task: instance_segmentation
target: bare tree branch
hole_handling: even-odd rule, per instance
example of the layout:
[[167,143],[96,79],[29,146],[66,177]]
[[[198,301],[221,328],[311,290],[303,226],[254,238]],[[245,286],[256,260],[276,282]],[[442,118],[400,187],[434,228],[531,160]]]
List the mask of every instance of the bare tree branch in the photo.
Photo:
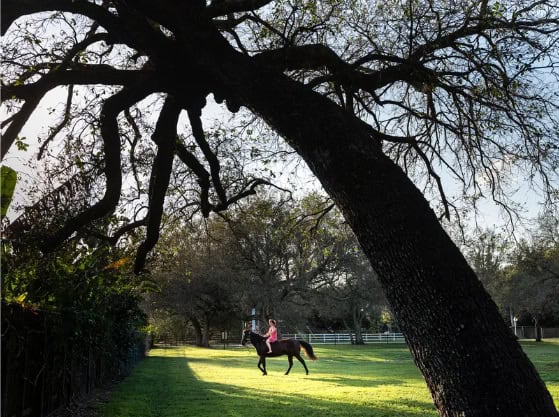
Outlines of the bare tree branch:
[[120,158],[120,141],[117,118],[119,113],[153,92],[149,85],[141,85],[134,88],[125,88],[105,101],[100,117],[101,121],[101,133],[104,146],[105,162],[104,172],[106,181],[106,190],[101,200],[81,213],[67,221],[64,226],[53,235],[44,238],[41,245],[43,252],[52,251],[75,232],[92,221],[100,218],[114,211],[119,200],[122,182]]
[[211,150],[210,146],[206,140],[203,129],[200,117],[200,113],[201,109],[189,107],[188,114],[194,138],[196,142],[202,151],[206,159],[210,166],[211,180],[217,195],[221,203],[225,204],[227,200],[227,196],[220,179],[220,165],[219,160],[215,153]]
[[2,142],[0,152],[0,159],[3,159],[5,155],[17,137],[23,127],[45,94],[57,86],[82,84],[131,85],[143,81],[148,82],[150,72],[139,70],[116,70],[107,65],[87,65],[79,64],[76,70],[62,70],[54,69],[39,80],[32,84],[3,86],[4,97],[8,99],[24,99],[25,102],[20,110],[14,115],[10,117],[11,121],[2,136]]
[[211,205],[209,201],[209,190],[211,185],[210,180],[210,174],[198,160],[193,153],[190,152],[180,141],[176,146],[176,152],[179,159],[193,171],[197,177],[201,189],[200,200],[201,209],[203,217],[208,217],[211,210]]
[[134,273],[140,273],[144,266],[147,255],[153,248],[159,239],[159,232],[163,211],[165,197],[170,179],[175,151],[175,146],[177,135],[177,127],[178,119],[182,109],[171,96],[168,96],[161,110],[152,139],[158,145],[158,150],[152,168],[149,189],[149,209],[147,217],[147,224],[146,239],[140,245],[137,251],[134,267]]
[[233,13],[238,12],[243,12],[256,10],[272,2],[274,0],[213,0],[207,8],[207,11],[210,17],[214,17],[223,16]]
[[1,22],[2,36],[7,31],[15,20],[21,17],[35,13],[51,11],[65,11],[80,14],[89,17],[104,26],[113,29],[118,28],[118,18],[102,7],[92,2],[85,0],[3,0],[2,5]]
[[39,149],[37,159],[41,159],[45,150],[49,144],[67,124],[70,119],[70,114],[71,110],[74,87],[73,85],[68,85],[67,99],[64,112],[62,119],[58,125],[52,129],[48,136],[41,145]]

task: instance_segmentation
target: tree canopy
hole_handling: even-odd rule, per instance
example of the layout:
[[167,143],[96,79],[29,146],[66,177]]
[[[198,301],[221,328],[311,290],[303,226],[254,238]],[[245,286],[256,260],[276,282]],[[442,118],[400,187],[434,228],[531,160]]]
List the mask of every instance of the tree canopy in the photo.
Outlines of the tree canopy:
[[[72,1],[5,1],[3,14],[4,48],[3,100],[9,116],[3,123],[2,157],[14,143],[23,146],[28,139],[17,136],[43,97],[59,86],[67,90],[67,103],[51,110],[56,115],[40,139],[39,159],[50,151],[58,155],[56,186],[75,176],[96,178],[96,186],[89,190],[92,206],[70,217],[60,230],[45,237],[44,248],[54,247],[95,219],[133,204],[133,216],[122,217],[121,228],[146,227],[146,241],[139,247],[137,270],[156,241],[166,195],[177,193],[182,201],[177,209],[196,208],[204,216],[221,211],[273,179],[247,175],[247,160],[263,149],[245,144],[253,130],[204,130],[202,116],[208,93],[235,112],[241,105],[259,113],[240,93],[232,91],[220,70],[232,65],[204,58],[200,51],[219,39],[220,47],[231,46],[263,70],[283,72],[297,83],[328,98],[340,108],[366,122],[360,125],[418,184],[428,192],[441,216],[450,217],[452,209],[460,210],[464,201],[474,205],[482,197],[491,197],[502,207],[513,208],[508,197],[522,177],[541,189],[549,202],[556,200],[558,155],[557,96],[557,10],[553,2],[490,2],[390,1],[381,3],[354,1],[307,2],[301,1],[227,1],[184,3],[167,1],[154,8],[147,3]],[[463,186],[462,194],[446,190],[447,177],[455,177]],[[187,13],[183,18],[176,19],[178,9]],[[179,116],[184,108],[189,123]],[[161,142],[176,134],[177,141]]]
[[[550,204],[556,203],[559,151],[557,106],[559,6],[555,0],[457,1],[426,0],[348,1],[258,0],[166,1],[5,0],[2,9],[3,59],[2,97],[7,116],[3,123],[2,158],[11,146],[28,146],[19,133],[44,96],[58,87],[66,88],[66,102],[41,139],[39,158],[49,152],[57,154],[51,173],[57,174],[51,201],[75,200],[74,210],[51,223],[37,239],[45,253],[72,237],[102,233],[94,227],[99,219],[112,221],[105,239],[113,243],[127,235],[137,244],[135,271],[140,272],[159,237],[161,222],[172,214],[208,216],[226,209],[274,180],[255,171],[247,161],[264,153],[262,145],[275,141],[271,129],[304,160],[347,219],[380,281],[442,416],[554,416],[558,414],[541,380],[502,321],[495,306],[454,244],[441,228],[438,220],[459,211],[461,200],[474,204],[485,195],[503,207],[511,207],[508,198],[520,178],[540,189]],[[248,120],[237,120],[235,128],[207,129],[204,117],[209,94],[233,113],[241,111]],[[454,176],[464,189],[457,197],[448,193],[444,183]],[[253,116],[270,129],[248,123]],[[30,213],[20,224],[34,220]]]

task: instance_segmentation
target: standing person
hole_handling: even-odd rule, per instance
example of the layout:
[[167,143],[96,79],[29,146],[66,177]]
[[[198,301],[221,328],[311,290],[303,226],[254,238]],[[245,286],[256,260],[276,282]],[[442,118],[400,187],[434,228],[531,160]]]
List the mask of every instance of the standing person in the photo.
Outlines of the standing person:
[[269,319],[268,324],[269,322],[269,327],[268,332],[263,337],[267,337],[266,342],[267,348],[268,346],[268,352],[266,353],[272,353],[271,343],[276,342],[277,340],[277,332],[276,321],[273,319]]

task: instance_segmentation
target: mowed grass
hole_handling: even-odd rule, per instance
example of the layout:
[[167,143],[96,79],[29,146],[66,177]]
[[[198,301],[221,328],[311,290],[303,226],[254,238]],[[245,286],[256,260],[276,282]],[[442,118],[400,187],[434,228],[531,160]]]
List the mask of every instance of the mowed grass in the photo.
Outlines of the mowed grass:
[[[389,417],[422,417],[437,416],[424,380],[412,361],[406,345],[326,346],[314,346],[319,359],[315,362],[306,360],[311,374],[305,376],[303,367],[296,360],[289,376],[283,375],[287,367],[287,357],[267,359],[268,376],[262,376],[256,367],[257,357],[253,348],[207,349],[188,347],[156,348],[140,363],[129,377],[116,387],[109,402],[102,407],[104,417],[183,417],[187,416],[200,417],[278,417],[293,416],[348,417],[352,416]],[[523,343],[523,347],[535,364],[559,407],[559,340],[540,343]]]

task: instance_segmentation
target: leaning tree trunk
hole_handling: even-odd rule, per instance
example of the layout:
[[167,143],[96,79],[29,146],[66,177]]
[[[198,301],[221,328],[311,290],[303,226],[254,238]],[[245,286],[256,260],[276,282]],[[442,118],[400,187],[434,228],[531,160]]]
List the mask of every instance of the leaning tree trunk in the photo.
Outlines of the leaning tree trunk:
[[[379,278],[399,324],[404,332],[415,361],[424,376],[436,406],[442,416],[463,417],[538,417],[558,415],[548,391],[501,317],[496,306],[490,298],[460,252],[442,228],[424,197],[403,172],[382,153],[372,138],[348,120],[340,120],[340,110],[317,104],[320,100],[299,93],[293,87],[289,103],[299,102],[300,106],[287,105],[277,112],[288,115],[287,120],[272,120],[272,126],[281,131],[305,159],[330,195],[336,202],[354,231]],[[314,125],[300,132],[293,132],[290,126],[300,126]],[[267,96],[270,101],[278,101],[278,95]]]
[[442,416],[465,417],[508,416],[557,416],[552,400],[543,383],[500,316],[496,307],[459,251],[443,230],[423,197],[404,174],[387,159],[374,152],[374,147],[363,144],[359,150],[348,147],[325,155],[324,151],[314,160],[313,168],[330,194],[334,197],[354,231],[379,277],[398,322],[404,332],[416,363],[424,376],[437,408]]
[[[184,55],[191,59],[183,65],[177,65],[178,54],[170,54],[164,67],[177,69],[169,78],[169,91],[186,102],[193,99],[192,81],[205,82],[216,98],[225,98],[231,110],[242,104],[260,116],[301,155],[341,210],[357,236],[381,283],[400,327],[404,332],[415,362],[423,374],[441,417],[558,417],[552,398],[534,368],[505,324],[496,307],[458,249],[442,228],[424,197],[400,168],[383,153],[378,138],[373,138],[369,127],[321,95],[283,75],[275,69],[262,66],[255,60],[233,50],[212,25],[187,11],[179,17],[161,12],[158,17],[169,20],[168,27],[183,28],[184,32],[177,35],[177,40],[185,46]],[[152,11],[158,3],[142,1],[143,7]],[[191,2],[178,3],[188,9]]]
[[403,171],[382,152],[378,139],[372,137],[368,127],[330,101],[271,69],[264,68],[249,59],[234,53],[224,46],[219,57],[214,57],[213,75],[223,83],[225,98],[231,97],[261,116],[301,155],[341,210],[354,231],[380,280],[398,322],[404,333],[416,364],[423,374],[441,417],[545,417],[558,416],[551,397],[541,379],[504,322],[495,305],[460,252],[443,229],[425,198]]

